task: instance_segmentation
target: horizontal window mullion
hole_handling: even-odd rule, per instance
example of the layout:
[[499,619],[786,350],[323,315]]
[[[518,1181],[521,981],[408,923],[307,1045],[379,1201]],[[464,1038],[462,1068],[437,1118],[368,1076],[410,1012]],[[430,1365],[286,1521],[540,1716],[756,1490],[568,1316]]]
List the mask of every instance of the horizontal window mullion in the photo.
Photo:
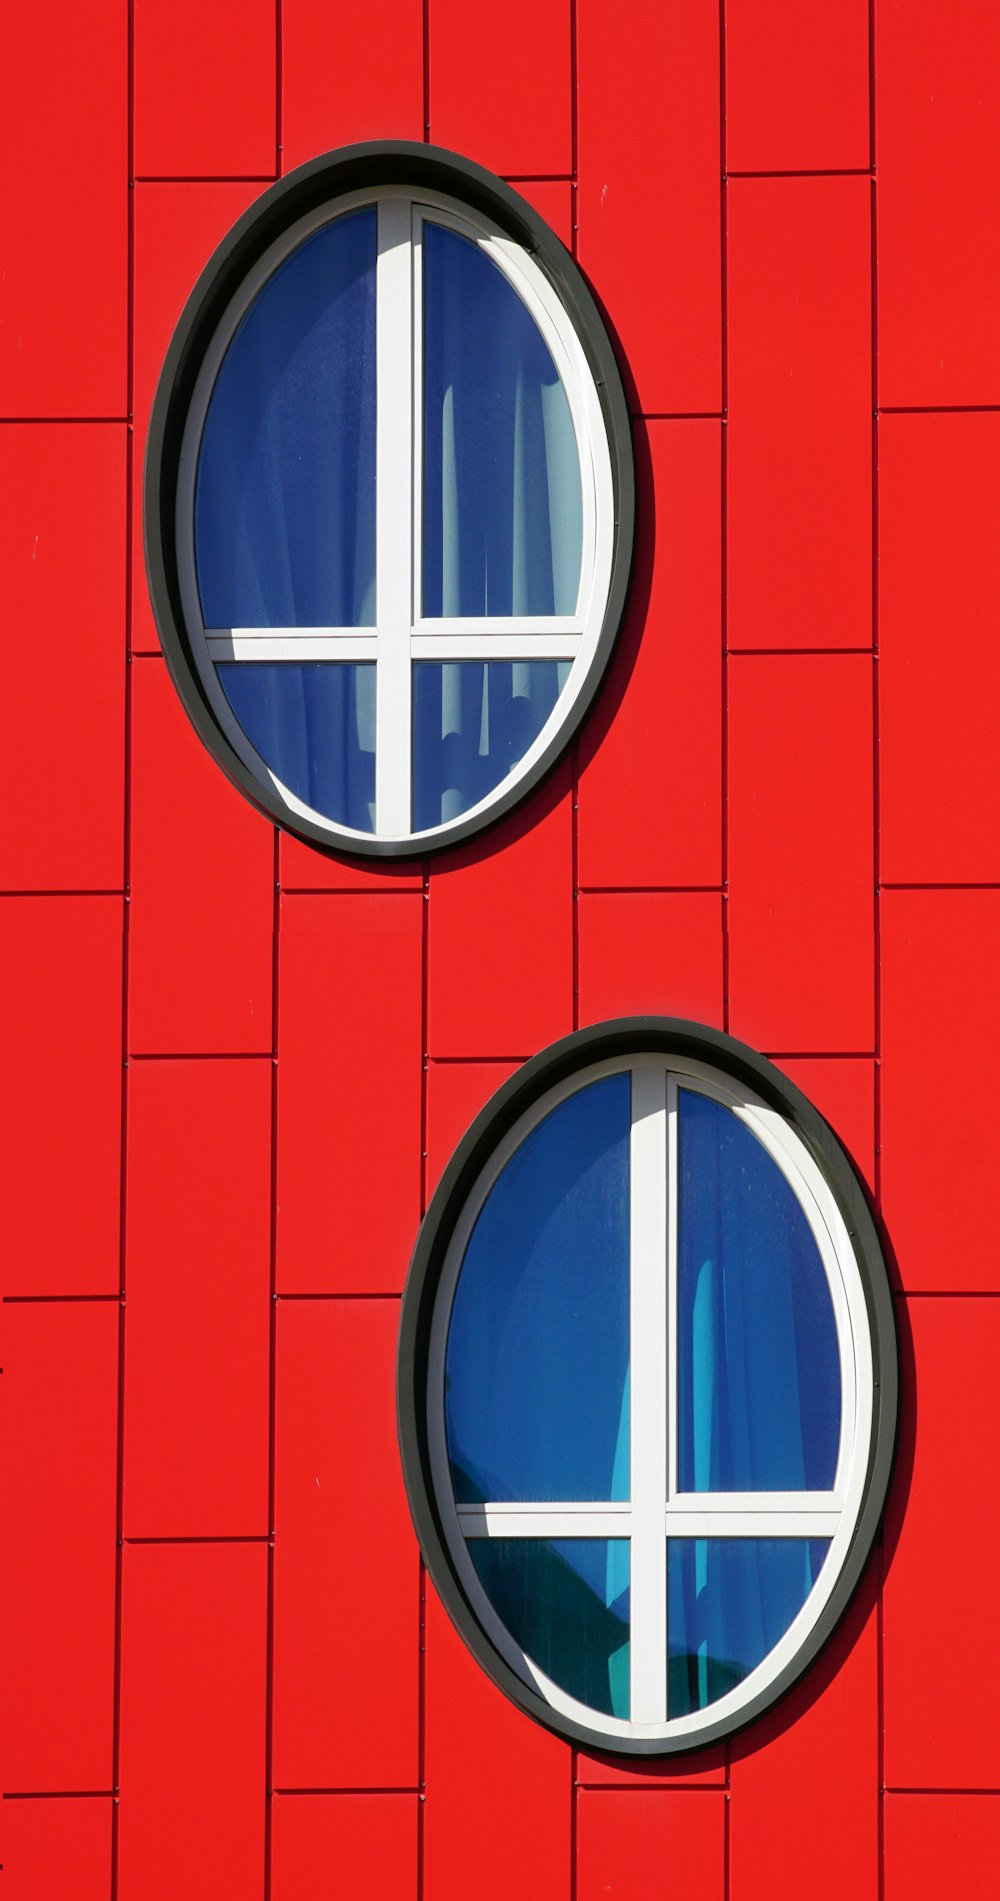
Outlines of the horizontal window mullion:
[[589,1504],[545,1504],[464,1506],[458,1509],[459,1524],[464,1537],[555,1538],[585,1537],[598,1538],[630,1537],[631,1513],[629,1506],[613,1503]]
[[582,635],[584,625],[577,616],[559,616],[483,615],[466,616],[425,617],[416,620],[413,631],[416,636],[432,636],[448,640],[468,638],[526,636],[541,640],[557,636]]
[[575,634],[527,635],[490,633],[479,636],[468,634],[455,638],[417,633],[410,638],[412,659],[457,662],[464,660],[484,660],[493,663],[574,659],[580,648],[580,636]]
[[377,635],[350,630],[330,629],[234,629],[230,632],[210,632],[207,638],[207,647],[214,661],[289,661],[298,662],[328,660],[344,662],[374,660],[377,653]]
[[779,1515],[790,1512],[822,1512],[839,1514],[843,1507],[843,1498],[837,1492],[809,1491],[762,1491],[743,1492],[687,1492],[678,1494],[667,1506],[667,1515],[734,1513]]
[[745,1511],[687,1511],[674,1508],[665,1513],[665,1528],[668,1538],[714,1539],[719,1538],[833,1538],[839,1526],[841,1515],[838,1511],[818,1510],[788,1510],[769,1512]]

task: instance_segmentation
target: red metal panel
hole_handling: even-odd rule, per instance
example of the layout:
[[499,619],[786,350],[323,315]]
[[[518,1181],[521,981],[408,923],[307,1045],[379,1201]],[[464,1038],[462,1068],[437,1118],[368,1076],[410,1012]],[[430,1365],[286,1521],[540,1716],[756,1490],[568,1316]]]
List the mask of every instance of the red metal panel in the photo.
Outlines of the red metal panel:
[[418,1780],[419,1564],[399,1468],[393,1397],[398,1308],[396,1300],[280,1301],[277,1341],[273,1784],[283,1789],[416,1788]]
[[271,1901],[314,1901],[317,1894],[372,1897],[372,1901],[412,1901],[417,1892],[418,1796],[367,1792],[361,1794],[275,1796],[272,1809]]
[[728,172],[821,171],[867,168],[870,160],[869,90],[869,17],[867,0],[817,0],[805,7],[796,0],[726,0],[726,155]]
[[[996,1614],[996,1534],[993,1514],[982,1506],[993,1497],[1000,1450],[1000,1428],[993,1399],[1000,1356],[1000,1302],[988,1298],[909,1299],[904,1316],[904,1412],[893,1492],[886,1523],[887,1571],[884,1595],[885,1782],[889,1788],[996,1789],[1000,1783],[1000,1741],[990,1687],[1000,1679],[1000,1626]],[[965,1646],[970,1668],[933,1668],[941,1654],[943,1628],[954,1635],[955,1649]],[[949,1882],[949,1893],[962,1894],[961,1886]]]
[[340,891],[421,890],[423,885],[423,871],[420,863],[396,863],[391,860],[353,861],[329,856],[282,831],[279,835],[280,884],[285,891]]
[[132,664],[132,892],[130,934],[129,1040],[131,1051],[146,1053],[269,1052],[271,1045],[272,933],[274,880],[273,830],[230,785],[194,733],[161,660],[150,658]]
[[862,1053],[873,1047],[872,664],[865,656],[735,657],[729,667],[730,1006],[732,1032],[764,1050],[791,1053]]
[[276,166],[276,0],[145,0],[135,11],[134,48],[134,164],[138,177],[274,176]]
[[686,1901],[724,1901],[726,1890],[725,1859],[725,1797],[722,1792],[639,1789],[580,1790],[577,1799],[576,1901],[646,1901],[657,1889],[685,1895]]
[[721,430],[715,421],[672,421],[637,429],[638,538],[630,605],[610,674],[582,737],[579,795],[579,873],[582,886],[712,885],[721,882],[722,660],[720,560],[721,514]]
[[457,1636],[429,1581],[426,1594],[426,1679],[423,1901],[469,1901],[471,1869],[476,1901],[509,1901],[515,1896],[561,1898],[570,1894],[571,1845],[572,1753],[569,1746],[529,1720],[495,1688]]
[[637,408],[644,413],[717,412],[721,406],[721,201],[719,7],[714,0],[651,6],[648,0],[622,0],[611,17],[605,0],[579,0],[577,41],[579,76],[579,258],[608,314],[621,345],[624,368]]
[[279,10],[281,41],[281,168],[283,172],[330,149],[362,140],[391,137],[418,140],[424,137],[423,58],[423,0],[381,0],[376,18],[363,8],[329,6],[328,0],[283,0]]
[[118,1302],[17,1302],[6,1307],[5,1377],[8,1445],[18,1452],[5,1463],[5,1787],[13,1791],[111,1790],[114,1689],[116,1460],[118,1421]]
[[134,1063],[130,1071],[126,1265],[124,1526],[128,1536],[234,1536],[267,1533],[270,1240],[270,1141],[271,1063],[217,1060]]
[[875,1162],[875,1065],[873,1059],[848,1057],[830,1057],[821,1059],[780,1059],[778,1065],[805,1094],[829,1123],[870,1188],[874,1188]]
[[134,653],[160,651],[148,595],[143,548],[142,507],[143,469],[148,418],[160,370],[176,324],[191,289],[219,242],[263,187],[255,183],[141,184],[134,189],[134,347],[133,380],[134,441],[133,471],[131,647]]
[[128,238],[128,10],[117,0],[95,0],[85,7],[69,6],[62,0],[5,7],[0,63],[5,150],[3,309],[0,324],[0,416],[123,417],[127,406]]
[[995,766],[997,697],[1000,692],[1000,662],[994,628],[1000,569],[995,531],[1000,494],[1000,414],[885,416],[880,427],[880,798],[882,818],[881,874],[887,882],[985,882],[1000,879],[1000,788]]
[[568,181],[558,180],[520,178],[515,183],[515,189],[540,213],[568,250],[572,250],[575,203],[574,188]]
[[283,897],[279,959],[278,1208],[278,1285],[283,1292],[387,1293],[401,1290],[418,1224],[420,1209],[422,895],[383,894]]
[[1000,321],[1000,210],[995,173],[996,112],[992,78],[1000,58],[1000,15],[990,0],[961,0],[949,10],[946,32],[935,0],[911,0],[911,4],[876,7],[879,323],[879,386],[882,405],[986,404],[1000,402],[1000,366],[996,345]]
[[731,649],[871,647],[872,462],[870,180],[842,178],[734,180],[728,187],[729,420],[728,425],[728,638]]
[[[1000,954],[1000,890],[884,892],[881,905],[882,1017],[882,1206],[903,1286],[914,1291],[1000,1291],[995,1212],[989,1187],[996,1173],[996,1064],[1000,1046],[1000,995],[996,977]],[[941,1027],[946,1022],[946,1073],[939,1082],[935,1066],[943,1041],[938,1035],[932,1055],[928,1033]]]
[[923,1897],[950,1895],[969,1901],[991,1901],[996,1892],[997,1867],[1000,1862],[1000,1795],[991,1794],[889,1794],[885,1801],[885,1901],[922,1901]]
[[579,905],[580,1022],[592,1023],[616,1016],[650,1013],[684,1017],[721,1027],[723,1019],[723,903],[720,893],[626,892],[581,895]]
[[20,788],[16,824],[5,825],[0,853],[0,884],[12,890],[121,887],[124,778],[126,432],[124,426],[26,426],[0,429],[0,486],[5,498],[0,517],[0,559],[5,593],[5,768],[9,783]]
[[[877,1628],[874,1588],[870,1577],[818,1663],[776,1708],[731,1744],[731,1812],[729,1901],[801,1901],[805,1868],[810,1901],[843,1901],[843,1896],[872,1897],[878,1893],[878,1734],[879,1730]],[[776,1831],[780,1827],[780,1852],[776,1852]]]
[[523,1057],[572,1028],[572,820],[569,766],[562,765],[544,789],[485,839],[432,862],[430,881],[428,991],[428,1049],[436,1056]]
[[53,1798],[5,1803],[3,1861],[4,1901],[91,1901],[105,1901],[111,1891],[112,1801],[108,1798]]
[[512,1063],[430,1063],[427,1072],[426,1199],[430,1197],[454,1150],[479,1111],[517,1067]]
[[121,1797],[119,1833],[119,1894],[149,1901],[207,1901],[261,1893],[264,1867],[267,1548],[262,1543],[129,1545],[125,1546],[121,1702]]
[[118,1291],[121,1159],[122,899],[111,896],[5,898],[0,946],[0,993],[7,999],[4,1036],[4,1107],[0,1145],[0,1247],[6,1294],[109,1293]]
[[573,171],[570,11],[560,0],[508,0],[503,9],[474,9],[463,0],[428,0],[428,38],[430,113],[429,135],[435,143],[453,149],[505,176],[568,175]]

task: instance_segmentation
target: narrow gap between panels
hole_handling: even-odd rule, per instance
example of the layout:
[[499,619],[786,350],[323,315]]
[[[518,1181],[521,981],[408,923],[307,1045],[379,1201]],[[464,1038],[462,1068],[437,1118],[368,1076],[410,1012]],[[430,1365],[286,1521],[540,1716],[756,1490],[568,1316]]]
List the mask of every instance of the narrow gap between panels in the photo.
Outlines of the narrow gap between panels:
[[60,416],[47,415],[41,416],[25,416],[0,416],[0,426],[20,427],[45,425],[54,426],[85,426],[115,424],[120,425],[129,423],[129,416],[88,415]]
[[273,1809],[272,1804],[274,1667],[276,1493],[277,1258],[278,1156],[278,1091],[281,891],[280,886],[280,834],[276,826],[273,831],[272,890],[272,968],[271,1001],[272,1050],[270,1105],[269,1204],[268,1392],[268,1544],[266,1597],[265,1668],[265,1726],[263,1771],[265,1816],[264,1839],[264,1901],[270,1901],[272,1882]]
[[182,1535],[165,1535],[126,1537],[123,1541],[126,1546],[197,1545],[229,1545],[264,1544],[268,1543],[267,1533],[222,1535],[214,1534]]
[[268,174],[238,174],[230,175],[208,174],[145,174],[136,176],[134,181],[136,185],[149,183],[158,184],[202,184],[217,185],[240,184],[270,184],[276,182],[277,172]]
[[52,1789],[54,1790],[32,1791],[6,1790],[3,1794],[2,1801],[67,1800],[104,1800],[113,1799],[114,1791],[110,1789],[96,1790],[72,1790]]
[[120,1304],[122,1296],[119,1292],[99,1294],[86,1294],[82,1293],[5,1295],[2,1300],[4,1304],[110,1303]]
[[122,849],[124,897],[123,901],[120,1130],[119,1285],[118,1371],[116,1432],[115,1557],[112,1738],[112,1779],[113,1789],[110,1887],[111,1901],[117,1901],[119,1890],[119,1794],[121,1778],[121,1729],[124,1562],[124,1460],[126,1319],[127,1149],[129,1079],[128,1061],[131,889],[132,670],[129,662],[132,640],[135,452],[134,425],[135,342],[134,41],[134,0],[129,0],[127,15],[127,164],[129,184],[127,222],[127,329],[126,394],[128,414],[125,479],[125,556],[121,664],[125,670],[124,692]]
[[35,890],[31,889],[11,889],[0,891],[0,898],[71,898],[122,897],[126,894],[124,885],[116,888],[58,889]]
[[719,0],[720,172],[720,397],[722,406],[720,441],[720,640],[721,647],[720,690],[721,809],[720,814],[722,972],[722,1026],[727,1033],[730,1025],[729,813],[728,808],[729,788],[728,563],[728,442],[726,426],[729,402],[728,365],[728,221],[726,123],[726,23],[725,0]]
[[871,166],[855,168],[830,168],[778,170],[739,170],[729,169],[725,175],[730,179],[743,179],[754,180],[807,178],[870,177]]

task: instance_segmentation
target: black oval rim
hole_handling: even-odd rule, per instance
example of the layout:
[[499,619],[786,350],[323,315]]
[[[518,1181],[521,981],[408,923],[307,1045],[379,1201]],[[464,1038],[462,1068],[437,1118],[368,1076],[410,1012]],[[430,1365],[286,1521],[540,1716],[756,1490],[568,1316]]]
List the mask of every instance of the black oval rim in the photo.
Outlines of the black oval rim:
[[[174,686],[199,737],[233,784],[268,819],[326,853],[337,857],[413,859],[456,848],[473,836],[486,833],[531,795],[565,754],[590,709],[608,666],[623,616],[631,571],[635,528],[635,475],[628,408],[614,351],[591,292],[572,257],[537,212],[511,188],[474,163],[441,148],[408,141],[374,141],[338,149],[303,165],[269,188],[236,223],[211,258],[190,295],[174,333],[154,396],[147,441],[144,480],[144,542],[148,588],[161,645]],[[183,609],[176,503],[184,429],[201,366],[218,325],[261,255],[294,222],[350,193],[392,184],[444,192],[486,215],[527,250],[557,292],[582,344],[600,398],[611,460],[615,514],[613,556],[607,604],[590,669],[573,706],[539,759],[506,793],[499,793],[487,812],[450,826],[446,836],[398,841],[333,832],[290,810],[270,785],[256,778],[226,738],[207,699],[193,656],[191,640],[203,638],[202,630],[189,629]]]
[[[841,1621],[863,1575],[880,1524],[892,1471],[898,1412],[898,1354],[892,1297],[883,1252],[864,1190],[848,1156],[824,1119],[797,1087],[761,1055],[726,1034],[681,1018],[641,1017],[610,1021],[574,1032],[532,1058],[496,1092],[463,1136],[436,1189],[418,1235],[402,1300],[397,1361],[397,1422],[404,1481],[415,1530],[429,1573],[455,1627],[490,1678],[527,1715],[574,1744],[604,1753],[648,1758],[691,1753],[745,1728],[780,1700],[816,1659]],[[484,1632],[454,1567],[436,1500],[427,1431],[427,1375],[432,1317],[445,1258],[456,1222],[480,1174],[505,1134],[547,1091],[593,1064],[608,1059],[625,1060],[641,1053],[698,1059],[745,1084],[786,1119],[821,1169],[843,1216],[859,1269],[869,1318],[874,1378],[872,1432],[863,1496],[852,1540],[828,1602],[793,1658],[773,1680],[734,1715],[708,1723],[694,1736],[623,1739],[560,1714],[513,1671]]]

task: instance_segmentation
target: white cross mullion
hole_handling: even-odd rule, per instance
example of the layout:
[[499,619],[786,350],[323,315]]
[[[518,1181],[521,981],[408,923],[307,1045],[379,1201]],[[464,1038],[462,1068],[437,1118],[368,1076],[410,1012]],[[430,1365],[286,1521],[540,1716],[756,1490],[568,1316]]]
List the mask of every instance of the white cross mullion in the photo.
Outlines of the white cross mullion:
[[414,393],[412,209],[408,199],[387,197],[379,201],[376,299],[377,414],[376,419],[376,598],[377,602],[376,751],[376,833],[388,837],[406,836],[410,828],[411,697],[410,639],[412,622],[413,520],[413,409]]
[[667,1484],[667,1079],[662,1067],[635,1066],[631,1073],[632,1102],[630,1151],[631,1515],[630,1599],[631,1611],[631,1721],[640,1724],[659,1724],[666,1720],[667,1683],[666,1548],[664,1516]]

